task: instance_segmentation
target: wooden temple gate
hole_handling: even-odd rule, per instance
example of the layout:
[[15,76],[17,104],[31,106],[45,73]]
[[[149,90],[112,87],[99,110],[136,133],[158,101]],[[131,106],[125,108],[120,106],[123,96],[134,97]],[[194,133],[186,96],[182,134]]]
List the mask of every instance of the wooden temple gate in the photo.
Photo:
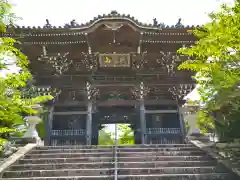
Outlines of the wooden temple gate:
[[101,124],[114,123],[129,123],[134,131],[135,142],[139,144],[158,143],[179,143],[183,142],[185,131],[183,116],[179,109],[184,103],[183,97],[195,88],[191,72],[177,70],[178,65],[188,57],[177,56],[176,52],[180,47],[192,45],[197,39],[187,31],[194,27],[184,27],[179,19],[177,24],[171,27],[160,24],[155,19],[153,25],[145,25],[128,15],[121,15],[114,11],[107,15],[100,16],[85,24],[79,25],[74,20],[62,27],[53,27],[48,20],[44,28],[34,27],[10,27],[4,35],[20,39],[21,43],[19,47],[29,58],[31,71],[35,79],[35,85],[42,91],[56,90],[54,100],[48,103],[48,112],[45,117],[46,133],[45,145],[76,145],[85,144],[89,145],[98,143],[98,130],[101,129]]

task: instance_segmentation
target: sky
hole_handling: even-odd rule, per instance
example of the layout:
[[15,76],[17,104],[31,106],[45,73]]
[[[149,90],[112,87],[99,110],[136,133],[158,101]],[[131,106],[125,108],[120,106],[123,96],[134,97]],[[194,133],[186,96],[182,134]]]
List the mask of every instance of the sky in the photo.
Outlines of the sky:
[[[14,4],[13,11],[17,16],[23,19],[16,24],[27,26],[42,26],[46,23],[45,19],[49,19],[50,23],[55,26],[62,26],[74,19],[80,24],[88,21],[99,15],[107,14],[114,10],[121,14],[129,14],[144,23],[152,23],[152,19],[155,18],[160,22],[170,25],[175,25],[180,17],[184,25],[202,25],[209,21],[207,14],[219,8],[220,4],[225,3],[233,3],[234,0],[146,0],[99,0],[50,0],[10,0],[8,1]],[[192,99],[198,99],[198,95],[195,89],[188,97]],[[107,129],[114,129],[111,125]]]
[[207,13],[212,11],[219,7],[220,3],[226,3],[233,2],[233,0],[147,0],[149,1],[141,0],[78,0],[10,0],[14,5],[14,11],[18,16],[24,18],[19,24],[27,26],[43,26],[45,23],[45,19],[49,19],[51,24],[58,26],[70,22],[73,18],[80,24],[90,20],[95,16],[102,14],[107,14],[114,10],[118,11],[118,12],[132,15],[142,22],[151,23],[153,18],[157,18],[159,22],[163,22],[167,24],[176,24],[178,18],[182,18],[182,22],[186,25],[204,24],[208,20]]

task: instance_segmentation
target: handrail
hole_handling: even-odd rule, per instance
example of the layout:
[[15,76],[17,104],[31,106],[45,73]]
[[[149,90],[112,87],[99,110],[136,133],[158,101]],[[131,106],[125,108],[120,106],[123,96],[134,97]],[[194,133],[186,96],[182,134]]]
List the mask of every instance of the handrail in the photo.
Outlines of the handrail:
[[117,180],[118,178],[118,165],[117,152],[117,148],[118,144],[117,139],[118,141],[117,135],[118,137],[117,130],[117,124],[115,124],[115,139],[114,154],[114,180]]

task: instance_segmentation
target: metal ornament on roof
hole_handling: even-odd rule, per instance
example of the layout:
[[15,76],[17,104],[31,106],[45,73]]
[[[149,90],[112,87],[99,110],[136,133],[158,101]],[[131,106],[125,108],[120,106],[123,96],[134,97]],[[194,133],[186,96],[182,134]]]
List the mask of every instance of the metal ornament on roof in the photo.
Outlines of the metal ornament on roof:
[[87,98],[88,100],[96,98],[99,94],[99,89],[92,87],[92,86],[88,81],[86,84],[86,90]]
[[150,91],[150,90],[149,88],[145,86],[143,82],[141,82],[139,86],[133,88],[132,91],[134,97],[138,99],[144,99],[145,95],[146,97]]
[[168,91],[172,93],[174,99],[182,99],[187,95],[194,89],[194,85],[192,84],[179,84],[179,86],[173,86],[171,89],[170,87]]
[[170,75],[174,75],[176,71],[177,67],[177,56],[171,52],[168,52],[160,51],[160,56],[156,59],[157,63],[161,64],[163,67],[167,69],[167,73]]
[[83,64],[88,71],[91,71],[97,69],[98,65],[98,53],[91,54],[87,53],[81,52],[81,63],[77,64],[76,67],[76,71],[80,71],[81,69],[81,64]]
[[40,61],[46,61],[55,69],[56,73],[56,74],[60,75],[67,71],[69,67],[72,63],[73,61],[68,59],[69,52],[64,53],[48,54],[45,46],[43,46],[43,55],[42,53],[40,57],[38,57],[39,62]]
[[74,18],[72,21],[71,20],[69,24],[67,23],[63,26],[66,28],[70,28],[79,27],[80,26],[76,21]]

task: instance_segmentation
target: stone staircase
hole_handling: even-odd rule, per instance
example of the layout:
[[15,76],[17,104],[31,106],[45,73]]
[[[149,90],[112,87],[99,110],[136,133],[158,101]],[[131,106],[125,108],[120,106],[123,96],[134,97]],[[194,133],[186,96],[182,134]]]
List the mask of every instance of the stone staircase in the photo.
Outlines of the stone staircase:
[[[226,169],[215,162],[212,158],[208,156],[202,151],[196,147],[190,144],[172,144],[168,145],[147,145],[125,146],[119,146],[115,149],[115,147],[93,146],[69,147],[66,146],[62,147],[38,147],[34,149],[13,165],[2,174],[2,179],[5,180],[75,180],[109,180],[113,179],[116,180],[113,175],[117,174],[117,179],[122,180],[235,180],[239,179],[232,174]],[[117,156],[115,156],[115,150],[117,151]]]

